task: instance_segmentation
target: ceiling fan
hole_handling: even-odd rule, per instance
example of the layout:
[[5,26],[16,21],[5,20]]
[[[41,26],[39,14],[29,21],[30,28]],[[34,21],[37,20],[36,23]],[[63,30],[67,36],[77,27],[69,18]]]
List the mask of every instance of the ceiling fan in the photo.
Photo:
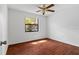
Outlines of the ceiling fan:
[[53,4],[51,4],[47,6],[47,4],[42,4],[44,5],[37,7],[41,10],[35,11],[38,12],[42,12],[42,13],[44,16],[47,11],[51,12],[55,12],[55,10],[53,10],[49,9],[55,5]]

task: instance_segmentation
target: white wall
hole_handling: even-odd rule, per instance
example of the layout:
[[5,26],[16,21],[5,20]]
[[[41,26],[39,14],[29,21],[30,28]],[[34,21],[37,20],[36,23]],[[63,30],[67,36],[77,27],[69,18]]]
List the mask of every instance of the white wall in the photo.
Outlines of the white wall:
[[[7,18],[8,10],[7,10],[8,8],[7,8],[7,5],[4,5],[2,4],[0,5],[0,41],[7,41],[8,40],[8,36],[7,35],[8,35],[8,18]],[[6,51],[7,51],[7,45],[2,45],[2,46],[0,46],[0,49],[1,51],[0,52],[2,52],[2,53],[0,53],[2,55],[2,54],[6,54]],[[2,50],[1,49],[2,49]]]
[[0,41],[2,41],[2,7],[0,5]]
[[66,43],[71,44],[77,46],[79,46],[79,5],[72,4],[74,5],[68,4],[70,5],[56,5],[55,9],[57,10],[55,10],[56,12],[49,16],[48,19],[48,26],[49,30],[48,28],[49,33],[48,31],[48,37],[52,39],[53,39]]
[[[79,46],[79,5],[71,4],[65,4],[61,5],[63,4],[58,5],[60,4],[56,5],[54,8],[55,10],[56,11],[47,17],[41,16],[31,13],[20,11],[12,9],[9,9],[9,25],[8,23],[9,27],[9,31],[8,29],[9,33],[9,44],[13,44],[27,41],[34,39],[44,38],[46,37],[60,41],[66,43],[71,44],[77,46]],[[28,33],[30,32],[25,32],[24,27],[24,19],[25,17],[29,17],[31,16],[35,16],[39,18],[40,31],[38,32],[32,32]],[[49,28],[46,28],[47,27]]]
[[[13,9],[9,9],[9,13],[8,18],[9,16],[9,22],[8,27],[9,25],[9,31],[8,29],[9,35],[8,33],[9,37],[9,44],[14,44],[28,41],[42,38],[46,38],[46,20],[44,16],[40,16],[32,13],[25,12]],[[39,20],[39,31],[37,32],[25,32],[24,18],[26,17],[37,17]]]

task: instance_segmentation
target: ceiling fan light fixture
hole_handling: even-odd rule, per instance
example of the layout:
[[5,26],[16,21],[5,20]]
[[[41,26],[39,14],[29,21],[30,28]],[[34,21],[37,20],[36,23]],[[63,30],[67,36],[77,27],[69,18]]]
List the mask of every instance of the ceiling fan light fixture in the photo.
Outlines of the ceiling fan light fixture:
[[48,12],[55,12],[55,10],[53,10],[49,9],[55,5],[53,4],[51,4],[47,6],[47,4],[42,4],[44,5],[37,7],[41,10],[35,11],[38,12],[42,11],[42,15],[45,15],[47,11]]

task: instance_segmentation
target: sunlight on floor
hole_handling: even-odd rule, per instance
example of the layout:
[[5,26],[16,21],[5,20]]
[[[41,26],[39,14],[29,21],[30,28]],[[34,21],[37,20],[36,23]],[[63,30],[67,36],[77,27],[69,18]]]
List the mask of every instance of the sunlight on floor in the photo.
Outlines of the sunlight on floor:
[[47,42],[47,40],[42,40],[40,41],[30,43],[32,44],[37,44]]

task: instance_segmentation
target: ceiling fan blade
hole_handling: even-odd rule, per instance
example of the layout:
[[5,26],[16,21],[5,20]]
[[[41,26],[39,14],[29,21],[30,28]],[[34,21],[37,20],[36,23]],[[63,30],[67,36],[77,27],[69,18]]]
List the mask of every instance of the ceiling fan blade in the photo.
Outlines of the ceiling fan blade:
[[54,10],[48,10],[46,11],[55,12],[55,10]]
[[40,12],[42,10],[39,10],[35,12]]
[[45,8],[49,8],[55,5],[53,4],[50,5]]
[[38,8],[43,9],[42,7],[38,7]]

